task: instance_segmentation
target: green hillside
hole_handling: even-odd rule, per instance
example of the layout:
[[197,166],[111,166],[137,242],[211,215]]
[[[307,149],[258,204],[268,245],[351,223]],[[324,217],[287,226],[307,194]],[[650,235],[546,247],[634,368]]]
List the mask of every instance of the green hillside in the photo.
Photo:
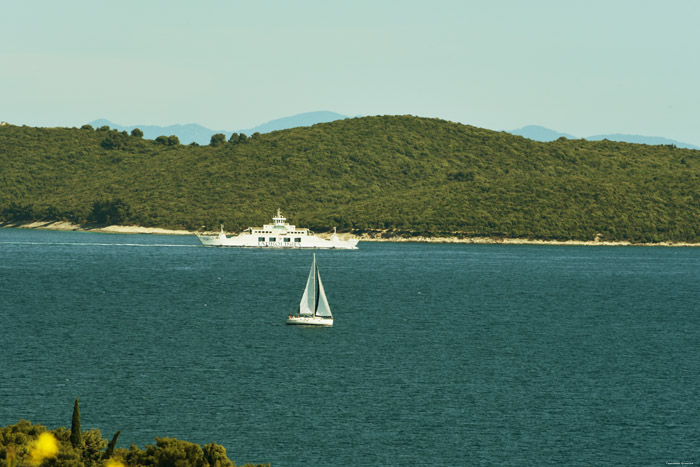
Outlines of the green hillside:
[[670,241],[700,242],[700,151],[664,146],[651,146],[604,141],[565,140],[543,143],[504,133],[439,120],[404,116],[385,116],[350,119],[242,138],[214,146],[182,146],[172,137],[155,142],[112,130],[18,127],[10,125],[0,126],[0,215],[3,221],[41,220],[66,220],[79,223],[108,222],[173,228],[214,229],[223,221],[229,231],[267,222],[278,206],[292,223],[321,231],[337,226],[340,231],[387,230],[405,235],[421,234],[591,240],[598,234],[602,240],[645,242]]

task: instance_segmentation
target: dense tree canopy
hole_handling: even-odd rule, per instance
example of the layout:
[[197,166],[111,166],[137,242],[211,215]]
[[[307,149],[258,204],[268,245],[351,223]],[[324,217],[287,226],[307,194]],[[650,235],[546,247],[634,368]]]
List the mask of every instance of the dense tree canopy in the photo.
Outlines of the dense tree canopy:
[[359,232],[385,229],[395,234],[454,235],[552,239],[627,240],[638,242],[677,241],[700,242],[700,151],[605,141],[565,140],[543,143],[516,136],[440,120],[403,116],[385,116],[349,119],[253,136],[220,141],[208,146],[181,146],[162,136],[162,144],[108,129],[95,131],[62,128],[0,127],[0,220],[66,220],[79,223],[96,220],[96,209],[120,203],[125,209],[111,221],[173,228],[214,229],[223,221],[229,231],[265,223],[279,206],[292,223],[319,231],[331,229]]
[[[212,443],[203,446],[172,438],[156,438],[156,445],[146,445],[144,450],[132,444],[129,448],[106,449],[108,444],[98,429],[83,430],[77,443],[71,431],[63,427],[51,431],[42,425],[20,419],[19,423],[0,428],[0,465],[15,466],[68,467],[131,466],[169,467],[178,466],[219,467],[234,467],[234,463],[230,461],[223,446]],[[41,449],[40,440],[49,441],[51,449]],[[265,467],[261,464],[246,464],[240,467]],[[45,440],[46,434],[51,434]]]
[[225,135],[221,133],[217,133],[217,134],[212,135],[210,139],[210,146],[215,147],[223,145],[226,141],[226,137]]

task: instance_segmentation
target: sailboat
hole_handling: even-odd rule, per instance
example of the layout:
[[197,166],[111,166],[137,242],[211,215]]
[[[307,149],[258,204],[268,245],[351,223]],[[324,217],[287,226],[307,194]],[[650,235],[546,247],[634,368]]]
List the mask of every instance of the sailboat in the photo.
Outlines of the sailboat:
[[292,325],[329,326],[333,326],[333,317],[326,297],[325,292],[316,263],[315,253],[307,281],[305,289],[300,302],[297,314],[288,316],[286,323]]

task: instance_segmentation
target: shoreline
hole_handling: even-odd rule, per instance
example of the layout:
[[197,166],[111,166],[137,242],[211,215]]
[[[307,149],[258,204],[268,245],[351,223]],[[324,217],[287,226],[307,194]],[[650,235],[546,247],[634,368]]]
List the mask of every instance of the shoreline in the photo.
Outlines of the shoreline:
[[[672,242],[646,243],[635,243],[627,241],[608,241],[594,240],[590,241],[578,240],[550,240],[482,237],[426,237],[422,236],[410,237],[383,237],[381,231],[375,235],[366,234],[356,235],[348,233],[337,233],[341,239],[357,238],[360,242],[400,242],[458,244],[496,244],[529,245],[592,246],[652,246],[675,247],[700,247],[700,243]],[[22,223],[4,222],[0,223],[0,228],[15,228],[45,230],[94,232],[103,233],[128,234],[184,235],[195,235],[199,232],[151,227],[115,225],[93,227],[60,221],[39,221]],[[333,234],[329,232],[315,234],[322,238],[328,238]]]
[[194,232],[183,230],[177,230],[136,226],[124,226],[120,225],[100,226],[91,227],[91,226],[75,224],[63,221],[37,221],[33,222],[28,222],[20,223],[6,222],[0,223],[0,228],[14,228],[44,230],[67,231],[97,232],[102,233],[139,234],[156,234],[179,235],[194,235]]
[[440,243],[445,244],[449,243],[460,244],[486,244],[535,245],[584,246],[640,246],[651,247],[655,246],[670,247],[700,247],[699,243],[671,242],[647,243],[637,243],[626,241],[594,241],[572,240],[553,240],[506,238],[478,237],[424,237],[404,238],[400,237],[390,238],[369,238],[359,237],[360,242],[391,242]]

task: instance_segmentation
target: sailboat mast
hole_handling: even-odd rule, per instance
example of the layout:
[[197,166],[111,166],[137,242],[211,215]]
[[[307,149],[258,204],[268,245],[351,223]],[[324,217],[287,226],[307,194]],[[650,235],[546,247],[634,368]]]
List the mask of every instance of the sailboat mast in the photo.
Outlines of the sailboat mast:
[[313,255],[314,277],[315,295],[314,316],[316,316],[316,313],[318,309],[319,302],[319,298],[318,275],[318,268],[316,263],[315,252]]

